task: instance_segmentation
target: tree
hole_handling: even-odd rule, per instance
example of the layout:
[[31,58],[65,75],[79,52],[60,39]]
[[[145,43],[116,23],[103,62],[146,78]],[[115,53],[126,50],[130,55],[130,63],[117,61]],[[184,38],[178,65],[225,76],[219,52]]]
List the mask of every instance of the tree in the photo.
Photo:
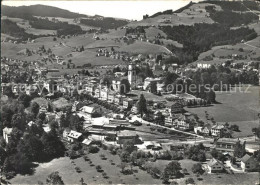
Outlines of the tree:
[[154,120],[156,124],[163,125],[165,124],[165,116],[161,113],[163,112],[158,112],[156,119]]
[[121,172],[124,173],[125,168],[127,167],[127,163],[123,162],[120,163]]
[[65,115],[66,114],[62,114],[60,118],[60,126],[63,128],[69,127],[69,122]]
[[40,107],[38,103],[37,102],[33,102],[31,105],[31,111],[34,115],[36,117],[38,115]]
[[211,103],[215,103],[216,102],[215,97],[216,99],[216,95],[214,91],[212,90],[211,90],[207,93],[206,94],[206,100],[210,102]]
[[130,160],[132,164],[137,164],[137,152],[135,151],[133,151],[130,156]]
[[31,161],[23,154],[21,153],[17,153],[11,156],[10,157],[11,163],[13,167],[15,172],[17,173],[24,174],[31,173],[32,165]]
[[21,93],[18,98],[18,102],[19,101],[23,104],[25,108],[29,107],[31,99],[32,98],[28,95],[24,93]]
[[232,126],[231,124],[230,129],[233,131],[239,132],[239,126],[235,124],[233,125]]
[[47,89],[44,87],[42,90],[42,91],[41,95],[44,96],[45,96],[49,93]]
[[178,75],[174,73],[169,73],[169,71],[166,75],[165,80],[164,79],[165,86],[170,85],[168,84],[173,84],[175,81],[179,76]]
[[14,98],[15,97],[15,93],[14,95],[11,84],[10,86],[6,86],[4,89],[3,94],[8,96],[10,98]]
[[170,178],[174,176],[179,176],[180,174],[181,167],[180,163],[176,161],[173,161],[171,162],[165,167],[163,175],[169,178]]
[[189,178],[185,180],[185,183],[188,184],[195,184],[195,182],[193,178]]
[[255,159],[259,162],[260,162],[260,150],[256,150],[258,151],[255,151],[253,155]]
[[42,159],[42,154],[43,146],[41,141],[38,137],[31,135],[25,135],[22,141],[21,139],[17,147],[17,149],[18,153],[23,155],[29,159],[29,160],[33,161],[37,161]]
[[57,157],[64,156],[65,148],[64,144],[62,143],[57,135],[56,131],[54,130],[52,130],[48,133],[43,133],[43,134],[41,138],[42,143],[44,147],[43,149],[43,153],[44,153],[46,158],[49,159],[55,158]]
[[84,180],[82,177],[79,182],[82,184],[80,185],[85,185]]
[[135,147],[133,142],[129,141],[128,141],[124,143],[123,146],[123,151],[125,151],[129,153],[130,155],[135,149]]
[[197,155],[198,161],[202,162],[206,161],[206,157],[204,152],[201,152]]
[[14,169],[12,165],[10,157],[6,157],[4,161],[2,169],[4,174],[8,174],[9,172],[14,171]]
[[43,121],[45,120],[46,116],[47,115],[43,112],[41,112],[40,114],[39,112],[38,118]]
[[7,156],[7,154],[3,147],[1,145],[0,147],[0,165],[1,167],[4,163]]
[[147,109],[146,100],[143,94],[141,94],[138,102],[137,103],[137,108],[139,115],[140,113],[142,118],[143,116],[143,114],[147,112]]
[[157,92],[157,83],[151,83],[150,89],[152,94],[153,93],[156,94]]
[[183,174],[188,174],[188,170],[185,168],[183,169],[182,170]]
[[202,170],[202,165],[199,163],[195,164],[194,164],[192,168],[192,171],[193,173],[202,175],[204,172],[203,168]]
[[18,128],[18,129],[23,131],[24,129],[25,131],[26,123],[26,118],[24,113],[17,113],[12,116],[12,119],[11,123],[12,127],[14,127]]
[[53,172],[49,175],[48,176],[46,180],[46,184],[51,185],[63,185],[64,183],[61,177],[62,176],[60,176],[58,171],[54,171],[56,172]]
[[123,79],[121,80],[120,89],[120,94],[125,94],[129,92],[130,90],[130,84],[128,80],[129,79]]
[[120,155],[120,158],[122,162],[129,162],[130,160],[130,154],[126,151],[122,151]]
[[234,156],[237,157],[241,158],[246,154],[245,145],[245,141],[242,145],[239,140],[235,145],[234,148]]

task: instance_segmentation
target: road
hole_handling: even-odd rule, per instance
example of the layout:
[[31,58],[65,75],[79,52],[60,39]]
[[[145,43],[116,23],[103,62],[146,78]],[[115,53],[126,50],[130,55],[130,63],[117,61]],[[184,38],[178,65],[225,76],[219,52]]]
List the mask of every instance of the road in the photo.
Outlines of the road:
[[248,46],[252,47],[256,49],[260,49],[260,48],[249,44],[247,43],[251,41],[249,41],[244,43],[244,44]]
[[157,126],[158,127],[163,128],[177,132],[192,136],[200,138],[204,138],[204,137],[199,135],[183,131],[175,129],[176,128],[170,128],[163,126],[159,125],[143,120],[143,119],[136,116],[132,117],[132,120],[134,121],[136,120],[144,124],[149,124],[153,126]]

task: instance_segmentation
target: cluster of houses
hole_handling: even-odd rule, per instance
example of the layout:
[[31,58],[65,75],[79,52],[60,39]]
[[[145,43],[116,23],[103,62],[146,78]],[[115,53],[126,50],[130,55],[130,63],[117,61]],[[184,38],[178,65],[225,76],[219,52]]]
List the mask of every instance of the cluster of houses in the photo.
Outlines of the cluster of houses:
[[249,151],[251,150],[247,148],[246,141],[236,139],[226,138],[219,138],[215,143],[213,147],[211,148],[215,148],[218,151],[222,153],[229,159],[230,155],[232,157],[234,153],[235,147],[238,141],[245,145],[245,148],[247,152],[242,158],[236,158],[237,164],[239,164],[235,166],[230,162],[232,161],[226,161],[225,164],[221,161],[214,158],[211,159],[208,163],[203,166],[205,170],[209,173],[220,173],[224,171],[227,167],[235,169],[237,171],[242,172],[246,172],[257,171],[259,168],[259,162],[255,159],[254,155],[252,155],[254,151]]
[[222,137],[225,129],[225,126],[221,124],[217,124],[213,125],[209,124],[207,124],[203,126],[199,126],[194,128],[194,132],[197,134],[206,135],[204,136],[208,136],[212,135],[210,136]]
[[127,62],[131,61],[130,57],[125,54],[118,52],[114,51],[110,51],[107,49],[99,49],[95,52],[97,52],[96,56],[98,57],[101,56],[109,57],[115,59],[121,60],[124,61],[129,61]]

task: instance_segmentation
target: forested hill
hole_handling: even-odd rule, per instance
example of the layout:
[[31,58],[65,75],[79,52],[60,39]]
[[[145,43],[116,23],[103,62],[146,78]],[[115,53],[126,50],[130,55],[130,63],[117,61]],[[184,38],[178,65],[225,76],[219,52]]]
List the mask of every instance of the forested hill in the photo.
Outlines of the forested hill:
[[69,18],[88,17],[87,15],[75,13],[70,11],[54,7],[50,6],[42,5],[33,5],[29,6],[24,6],[16,7],[6,6],[2,6],[1,11],[1,15],[4,16],[22,18],[24,18],[25,15],[29,15],[47,17],[56,17]]

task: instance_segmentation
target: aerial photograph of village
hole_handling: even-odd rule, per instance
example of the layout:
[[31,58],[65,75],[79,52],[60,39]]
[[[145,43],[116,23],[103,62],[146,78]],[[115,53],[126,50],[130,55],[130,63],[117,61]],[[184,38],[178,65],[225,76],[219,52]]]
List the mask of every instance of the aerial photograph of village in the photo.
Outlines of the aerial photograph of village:
[[179,185],[192,184],[203,185],[234,184],[253,185],[260,184],[260,35],[260,2],[255,0],[236,1],[205,0],[172,0],[168,1],[1,1],[1,84],[0,141],[0,184],[43,185],[75,184],[79,185],[100,184],[162,184]]

